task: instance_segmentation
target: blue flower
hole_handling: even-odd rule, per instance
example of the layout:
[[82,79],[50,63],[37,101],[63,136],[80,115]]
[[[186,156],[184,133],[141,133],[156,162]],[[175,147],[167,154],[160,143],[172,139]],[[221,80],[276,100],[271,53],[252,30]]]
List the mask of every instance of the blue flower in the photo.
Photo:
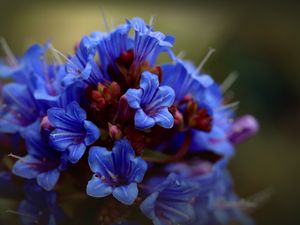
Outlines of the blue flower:
[[100,136],[100,132],[96,125],[86,119],[87,117],[86,112],[81,108],[77,102],[72,102],[67,106],[65,110],[61,108],[52,108],[48,110],[48,118],[51,124],[55,129],[51,132],[50,136],[50,140],[55,149],[62,151],[69,150],[69,159],[72,163],[76,163],[83,155],[87,146],[95,142]]
[[36,178],[38,184],[46,190],[50,190],[53,189],[58,180],[61,171],[65,170],[67,166],[67,162],[66,155],[52,148],[41,134],[40,131],[40,125],[37,121],[22,131],[21,135],[25,140],[28,154],[22,157],[17,161],[13,167],[12,172],[16,175],[20,176],[24,178],[31,179]]
[[171,173],[164,182],[160,183],[154,192],[149,195],[142,203],[140,206],[140,208],[144,215],[151,219],[154,225],[184,224],[188,224],[193,221],[195,217],[195,213],[193,203],[198,193],[198,187],[197,183],[191,182],[187,182],[178,176],[173,173]]
[[127,22],[130,26],[135,32],[134,43],[134,60],[133,64],[137,66],[141,64],[146,60],[150,62],[156,61],[153,59],[156,58],[159,52],[163,51],[167,46],[167,48],[173,46],[174,39],[162,33],[157,31],[153,31],[152,27],[146,24],[141,18],[136,17],[131,20],[127,20]]
[[196,76],[194,74],[195,71],[190,62],[183,61],[176,58],[176,64],[163,64],[161,67],[163,75],[162,84],[167,85],[173,88],[175,92],[175,103],[178,103],[183,100],[183,98],[187,96],[191,96],[198,104],[202,104],[203,102],[205,86],[204,86],[207,82],[208,79],[206,75]]
[[221,164],[217,163],[214,168],[214,184],[210,189],[208,195],[200,195],[196,200],[196,215],[197,219],[194,221],[198,221],[192,224],[195,225],[207,225],[212,224],[221,225],[228,224],[234,221],[238,221],[242,224],[247,225],[253,225],[254,221],[249,217],[243,211],[242,205],[239,197],[234,193],[232,180],[229,173],[224,166],[220,166]]
[[137,183],[141,182],[147,169],[147,164],[139,157],[135,157],[135,153],[130,144],[126,139],[122,139],[122,140],[115,142],[113,149],[109,152],[106,148],[100,147],[92,147],[89,152],[89,165],[94,174],[87,186],[87,194],[94,197],[104,197],[111,194],[118,200],[124,204],[131,205],[137,197],[138,193]]
[[89,85],[96,85],[100,82],[104,82],[104,77],[103,73],[95,61],[96,51],[96,47],[99,41],[98,38],[94,38],[85,36],[82,39],[76,52],[75,56],[70,58],[66,65],[66,69],[67,73],[63,79],[64,85],[69,85],[77,81],[82,81]]
[[131,49],[133,48],[133,40],[127,35],[129,35],[130,27],[128,24],[122,24],[112,31],[113,32],[107,33],[93,33],[92,35],[98,37],[99,41],[97,48],[100,58],[101,63],[101,67],[102,67],[105,75],[106,73],[109,78],[108,74],[110,69],[112,69],[114,73],[119,73],[119,68],[117,64],[116,59],[120,57],[122,53],[126,52]]
[[3,87],[2,93],[3,103],[0,108],[0,132],[14,133],[18,131],[23,127],[25,127],[31,124],[36,121],[40,114],[40,109],[26,85],[17,83],[9,83]]
[[61,83],[62,79],[65,74],[65,69],[64,65],[58,64],[48,64],[45,59],[45,55],[49,47],[48,42],[45,46],[35,45],[31,46],[20,60],[18,67],[12,75],[12,77],[15,81],[4,86],[2,92],[3,103],[0,109],[0,131],[4,132],[13,133],[20,131],[23,128],[30,125],[38,119],[45,116],[48,108],[56,106],[57,107],[64,107],[73,100],[80,101],[83,95],[83,91],[81,85],[77,83],[69,87],[63,87]]
[[174,119],[171,113],[169,112],[168,107],[172,105],[174,101],[175,95],[174,90],[167,86],[159,86],[158,76],[147,71],[144,71],[141,77],[140,85],[140,89],[129,89],[125,94],[130,107],[136,110],[134,120],[136,129],[147,129],[152,127],[156,124],[162,127],[167,128],[172,128],[174,123]]
[[42,189],[34,182],[28,182],[24,188],[25,195],[25,199],[19,204],[18,211],[20,215],[20,219],[23,225],[42,224],[55,225],[63,220],[64,214],[61,208],[57,206],[56,197],[56,193],[52,191],[46,191]]

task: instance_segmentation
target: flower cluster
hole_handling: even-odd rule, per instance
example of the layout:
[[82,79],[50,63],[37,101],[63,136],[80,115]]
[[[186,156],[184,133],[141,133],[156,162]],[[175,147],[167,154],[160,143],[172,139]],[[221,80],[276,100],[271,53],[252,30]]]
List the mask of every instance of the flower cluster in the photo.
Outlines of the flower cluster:
[[[220,86],[208,75],[188,61],[178,58],[173,52],[174,37],[156,31],[139,18],[133,18],[110,32],[95,32],[83,37],[75,47],[75,54],[65,57],[49,43],[31,46],[22,57],[14,57],[10,51],[0,65],[0,76],[8,81],[1,88],[0,131],[12,138],[19,137],[20,147],[9,154],[14,163],[10,169],[14,176],[25,178],[25,199],[20,204],[18,212],[23,224],[57,224],[62,217],[68,218],[57,205],[56,194],[67,197],[59,204],[76,214],[76,205],[68,195],[69,192],[91,205],[87,207],[96,219],[92,222],[100,224],[137,224],[142,222],[134,214],[142,213],[147,218],[155,225],[197,225],[226,224],[233,220],[239,220],[247,224],[253,224],[252,220],[244,214],[239,198],[234,194],[231,180],[226,168],[229,161],[234,154],[234,146],[254,134],[259,129],[255,118],[249,115],[237,119]],[[9,172],[2,172],[0,192],[17,189],[14,185]],[[158,56],[164,52],[169,56],[171,63],[158,64]],[[93,198],[98,201],[89,202]],[[82,204],[78,206],[82,211]]]

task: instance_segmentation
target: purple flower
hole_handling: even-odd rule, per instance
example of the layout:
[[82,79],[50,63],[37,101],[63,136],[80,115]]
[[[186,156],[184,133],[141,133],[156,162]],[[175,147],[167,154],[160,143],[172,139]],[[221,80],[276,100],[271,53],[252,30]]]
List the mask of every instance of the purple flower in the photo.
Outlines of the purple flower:
[[162,127],[167,128],[172,128],[174,121],[173,115],[169,112],[168,107],[172,105],[174,101],[175,95],[174,90],[167,86],[159,86],[158,76],[147,71],[144,71],[141,77],[140,85],[140,89],[129,89],[125,95],[127,99],[128,103],[130,107],[136,110],[134,120],[136,129],[147,129],[152,127],[156,124]]
[[61,152],[57,151],[51,147],[45,139],[40,133],[40,124],[36,122],[22,131],[21,135],[25,140],[28,154],[22,157],[17,161],[13,167],[12,172],[16,175],[20,176],[24,178],[31,179],[36,178],[38,184],[46,190],[52,190],[57,182],[61,171],[66,170],[67,164],[66,155]]
[[88,146],[95,142],[100,136],[100,132],[96,125],[86,119],[87,117],[86,112],[81,108],[77,102],[72,102],[67,106],[66,110],[59,108],[52,108],[48,110],[48,118],[51,124],[55,129],[51,132],[50,136],[50,140],[55,149],[59,151],[64,151],[68,150],[69,155],[69,159],[72,163],[76,163],[83,155],[87,146]]
[[255,117],[254,117],[250,115],[246,115],[236,119],[233,123],[230,129],[230,131],[228,135],[231,142],[235,144],[241,143],[241,142],[257,133],[259,129],[259,125]]
[[100,147],[92,147],[89,152],[89,165],[94,174],[94,175],[87,185],[87,194],[94,197],[104,197],[111,194],[118,200],[124,204],[131,205],[137,197],[138,193],[137,183],[141,182],[147,169],[147,164],[139,157],[135,157],[135,153],[130,144],[126,139],[122,139],[122,140],[115,142],[113,149],[109,152],[106,148]]

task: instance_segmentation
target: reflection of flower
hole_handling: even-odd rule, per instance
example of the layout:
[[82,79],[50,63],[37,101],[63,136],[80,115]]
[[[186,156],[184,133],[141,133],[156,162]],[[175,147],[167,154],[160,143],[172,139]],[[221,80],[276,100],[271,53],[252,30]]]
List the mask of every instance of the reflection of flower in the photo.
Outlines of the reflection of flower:
[[93,147],[89,153],[89,165],[94,174],[93,178],[89,182],[87,188],[87,194],[96,197],[104,197],[111,194],[117,199],[124,204],[131,205],[138,195],[137,183],[141,182],[147,168],[146,163],[139,157],[135,158],[134,152],[127,140],[121,140],[116,142],[111,152],[102,147]]
[[186,182],[179,177],[174,174],[170,174],[163,183],[159,184],[156,190],[147,197],[143,202],[140,207],[143,213],[153,221],[154,225],[182,224],[187,224],[190,222],[194,221],[195,215],[193,204],[193,202],[196,197],[198,193],[198,188],[197,183],[190,183]]
[[48,224],[55,225],[63,219],[64,215],[62,210],[57,206],[56,199],[56,193],[52,191],[45,191],[40,188],[35,182],[28,182],[25,186],[24,190],[25,194],[25,198],[19,205],[18,211],[20,215],[21,222],[25,225],[40,224]]

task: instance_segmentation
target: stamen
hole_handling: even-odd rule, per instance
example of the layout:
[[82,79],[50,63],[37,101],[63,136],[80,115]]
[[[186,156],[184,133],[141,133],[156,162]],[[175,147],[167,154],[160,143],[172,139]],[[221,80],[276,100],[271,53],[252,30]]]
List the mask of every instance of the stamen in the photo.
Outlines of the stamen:
[[177,56],[177,58],[182,59],[186,56],[187,52],[186,54],[186,51],[180,51]]
[[8,59],[11,64],[11,66],[15,66],[14,67],[18,66],[18,62],[16,58],[10,48],[7,43],[3,37],[0,37],[0,44],[2,47]]
[[23,213],[13,210],[9,210],[11,209],[7,210],[4,212],[8,213],[21,216],[33,219],[35,220],[34,223],[38,224],[37,218],[31,215]]
[[210,57],[215,51],[215,49],[211,48],[210,47],[207,53],[204,58],[199,65],[196,70],[195,73],[197,73],[201,71],[203,67],[206,63]]
[[150,28],[154,28],[153,27],[156,20],[156,15],[155,17],[154,15],[150,17],[149,24]]
[[[63,64],[63,63],[60,57],[62,57],[60,56],[64,54],[60,53],[62,54],[58,54],[58,49],[57,51],[51,43],[49,46],[49,48],[54,58],[58,64]],[[64,57],[65,59],[65,56]]]
[[8,154],[8,157],[11,157],[22,161],[23,159],[23,158],[12,153]]
[[230,73],[220,86],[222,91],[223,91],[224,94],[233,84],[237,79],[238,77],[238,73],[235,71],[234,71]]
[[50,46],[51,51],[54,51],[56,53],[68,62],[69,62],[74,66],[76,66],[70,59],[61,52],[55,48],[51,45]]
[[112,31],[115,27],[115,19],[113,18],[110,19],[111,23],[111,25]]
[[217,110],[221,110],[232,109],[232,110],[236,109],[240,102],[238,101],[231,103],[230,104],[221,106],[217,108]]
[[266,202],[267,202],[274,193],[274,192],[273,188],[268,188],[266,189],[261,191],[253,195],[246,199],[246,200],[251,202],[255,204],[256,206],[257,207],[262,205]]
[[105,30],[108,34],[110,31],[107,21],[104,11],[102,7],[100,7],[100,10],[103,21],[105,28]]

